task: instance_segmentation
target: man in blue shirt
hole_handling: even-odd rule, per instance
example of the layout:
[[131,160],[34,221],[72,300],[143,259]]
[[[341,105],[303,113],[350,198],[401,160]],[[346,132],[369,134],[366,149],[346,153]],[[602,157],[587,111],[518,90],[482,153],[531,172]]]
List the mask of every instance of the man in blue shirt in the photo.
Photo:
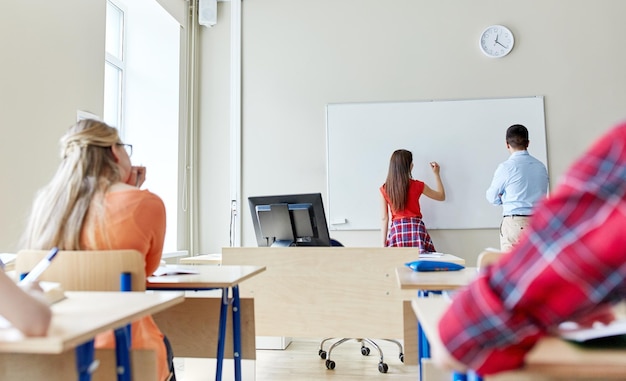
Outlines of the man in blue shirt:
[[507,149],[511,154],[509,158],[498,166],[495,172],[490,186],[486,192],[486,197],[489,202],[495,205],[503,205],[503,218],[500,229],[500,245],[502,251],[509,251],[517,241],[532,214],[533,208],[537,202],[547,194],[548,186],[548,177],[547,170],[544,164],[529,154],[527,150],[529,144],[528,131],[525,126],[517,124],[509,127],[506,133],[506,141]]

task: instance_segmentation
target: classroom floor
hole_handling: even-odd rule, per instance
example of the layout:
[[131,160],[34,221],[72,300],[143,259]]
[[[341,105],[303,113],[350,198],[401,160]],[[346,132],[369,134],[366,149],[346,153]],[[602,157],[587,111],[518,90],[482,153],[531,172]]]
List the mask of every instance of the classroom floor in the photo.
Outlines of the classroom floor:
[[[256,363],[250,360],[242,362],[242,368],[243,380],[270,381],[286,381],[303,380],[310,381],[333,380],[337,381],[376,380],[394,381],[417,380],[418,366],[406,366],[398,359],[398,350],[396,345],[382,340],[376,341],[383,351],[384,359],[388,366],[388,372],[384,374],[378,371],[378,354],[372,347],[370,356],[363,356],[360,352],[360,344],[355,341],[347,342],[333,349],[332,358],[336,365],[335,370],[328,370],[325,366],[325,361],[318,356],[319,344],[320,340],[295,338],[285,350],[257,350],[257,356]],[[194,381],[215,380],[214,361],[201,359],[175,359],[177,381]],[[223,380],[232,380],[232,362],[225,361],[224,365]]]

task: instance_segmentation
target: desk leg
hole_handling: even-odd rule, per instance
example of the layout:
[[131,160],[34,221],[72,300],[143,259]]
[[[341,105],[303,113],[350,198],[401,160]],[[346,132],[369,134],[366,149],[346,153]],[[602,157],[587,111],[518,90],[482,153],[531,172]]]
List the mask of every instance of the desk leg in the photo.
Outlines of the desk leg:
[[[132,376],[130,356],[131,344],[131,324],[129,324],[124,327],[114,330],[115,342],[116,361],[118,381],[131,381]],[[120,275],[120,291],[127,292],[132,290],[132,274],[128,272],[125,272]]]
[[462,373],[454,372],[452,374],[452,380],[455,381],[482,381],[482,377],[481,377],[471,370],[466,373]]
[[233,297],[233,305],[232,309],[233,325],[233,347],[234,351],[233,353],[235,376],[235,381],[241,381],[241,324],[240,305],[239,290],[237,285],[232,287]]
[[[423,380],[422,359],[431,357],[430,352],[430,346],[427,338],[423,330],[421,325],[418,320],[418,361],[420,368],[419,381]],[[468,376],[466,373],[452,372],[452,381],[468,381]],[[423,298],[428,297],[429,291],[422,290],[418,290],[418,298]],[[469,372],[472,377],[473,381],[482,381],[482,378],[473,372]],[[432,291],[436,294],[441,294],[441,291]]]
[[452,381],[467,381],[467,375],[464,373],[453,372],[452,375]]
[[228,308],[229,304],[228,295],[228,288],[222,288],[222,302],[220,310],[219,328],[218,335],[218,343],[216,365],[216,381],[221,381],[222,377],[223,361],[224,357],[225,343],[227,315]]
[[93,371],[92,367],[94,363],[94,355],[95,351],[94,344],[94,339],[76,347],[75,351],[76,357],[76,363],[79,381],[91,381],[91,374]]
[[114,330],[116,345],[115,347],[118,381],[131,381],[132,376],[130,358],[130,339],[128,326],[127,326]]
[[[418,319],[418,354],[419,376],[419,381],[423,380],[423,369],[422,360],[426,358],[430,358],[430,346],[422,327]],[[428,291],[418,290],[418,298],[423,298],[428,297]]]

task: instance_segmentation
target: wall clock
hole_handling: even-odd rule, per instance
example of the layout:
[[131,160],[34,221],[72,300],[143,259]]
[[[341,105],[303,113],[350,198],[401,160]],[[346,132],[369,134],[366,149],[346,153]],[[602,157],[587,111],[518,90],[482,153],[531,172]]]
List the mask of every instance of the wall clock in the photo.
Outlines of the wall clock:
[[514,37],[511,31],[507,27],[500,25],[491,25],[482,32],[479,41],[479,46],[482,52],[487,56],[493,58],[500,58],[505,56],[510,53],[514,45]]

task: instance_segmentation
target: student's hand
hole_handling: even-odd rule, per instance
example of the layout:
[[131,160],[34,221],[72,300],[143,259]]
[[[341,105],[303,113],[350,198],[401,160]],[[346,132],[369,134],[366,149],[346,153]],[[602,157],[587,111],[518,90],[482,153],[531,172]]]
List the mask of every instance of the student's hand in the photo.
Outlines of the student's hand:
[[146,167],[142,166],[133,166],[131,169],[131,174],[129,178],[128,184],[134,186],[138,188],[140,188],[145,181],[146,177]]
[[440,169],[440,167],[438,163],[433,161],[429,163],[433,172],[437,175],[439,175]]
[[38,281],[33,282],[27,282],[23,283],[21,282],[17,285],[25,292],[32,297],[47,305],[49,304],[45,296],[44,290],[43,290]]
[[589,314],[580,319],[576,320],[577,324],[582,327],[591,327],[598,323],[603,324],[608,324],[615,320],[615,315],[613,311],[613,307],[610,305],[604,305],[599,307]]

